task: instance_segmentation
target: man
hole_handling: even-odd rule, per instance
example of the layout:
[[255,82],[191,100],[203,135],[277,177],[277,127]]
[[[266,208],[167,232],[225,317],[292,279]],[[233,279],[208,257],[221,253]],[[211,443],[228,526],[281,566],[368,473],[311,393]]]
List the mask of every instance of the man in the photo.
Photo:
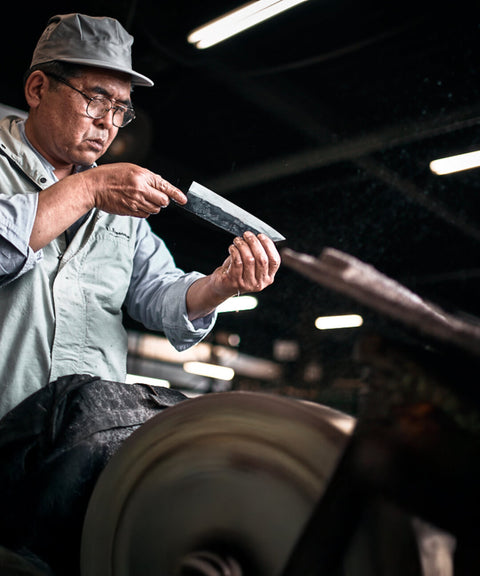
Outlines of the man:
[[131,85],[150,86],[154,83],[131,68],[131,37],[114,18],[94,18],[80,14],[67,14],[51,18],[35,49],[25,81],[25,97],[30,111],[26,121],[8,116],[0,126],[0,417],[47,383],[67,374],[92,374],[114,381],[124,382],[126,361],[126,335],[122,325],[121,309],[124,303],[131,315],[149,328],[161,330],[180,351],[202,340],[214,326],[217,305],[234,294],[262,290],[272,282],[280,263],[279,254],[269,237],[249,233],[235,239],[223,264],[207,276],[194,272],[186,274],[177,268],[163,241],[153,234],[146,220],[173,202],[185,204],[186,196],[159,175],[137,165],[124,163],[96,166],[96,161],[106,152],[119,130],[135,117],[131,101]]

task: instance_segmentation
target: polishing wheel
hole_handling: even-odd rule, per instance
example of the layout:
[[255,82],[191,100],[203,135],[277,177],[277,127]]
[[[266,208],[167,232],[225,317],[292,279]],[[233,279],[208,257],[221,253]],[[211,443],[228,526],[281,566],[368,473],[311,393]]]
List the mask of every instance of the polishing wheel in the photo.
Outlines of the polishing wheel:
[[185,400],[148,421],[133,434],[111,460],[98,480],[87,510],[82,539],[81,576],[181,576],[189,574],[223,574],[257,576],[279,576],[315,505],[321,496],[351,435],[355,422],[350,416],[318,404],[256,392],[224,392]]

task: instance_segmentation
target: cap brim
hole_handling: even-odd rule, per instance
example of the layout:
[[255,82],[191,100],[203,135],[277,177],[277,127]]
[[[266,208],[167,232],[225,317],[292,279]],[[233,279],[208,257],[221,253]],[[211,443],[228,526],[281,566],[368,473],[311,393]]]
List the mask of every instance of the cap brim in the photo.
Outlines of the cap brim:
[[131,69],[126,69],[123,67],[115,67],[114,65],[108,64],[103,61],[90,59],[72,58],[58,59],[55,60],[84,65],[85,66],[90,66],[123,73],[130,75],[132,80],[132,84],[142,86],[151,87],[155,84],[151,79]]

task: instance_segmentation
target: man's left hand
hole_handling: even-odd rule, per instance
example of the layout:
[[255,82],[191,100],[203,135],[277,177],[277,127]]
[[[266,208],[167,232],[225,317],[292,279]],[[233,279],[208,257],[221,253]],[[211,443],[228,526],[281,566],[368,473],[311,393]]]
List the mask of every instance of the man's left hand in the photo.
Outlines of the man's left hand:
[[277,271],[280,265],[280,256],[272,240],[263,234],[256,235],[248,231],[241,237],[236,237],[229,249],[229,256],[222,265],[214,273],[215,286],[219,294],[233,295],[261,291],[273,283]]
[[191,285],[187,293],[187,309],[190,320],[194,320],[210,313],[222,302],[232,296],[238,295],[249,292],[258,292],[272,284],[281,262],[280,256],[272,240],[263,234],[256,235],[247,231],[242,237],[236,237],[229,247],[229,255],[222,265],[211,274],[196,281]]

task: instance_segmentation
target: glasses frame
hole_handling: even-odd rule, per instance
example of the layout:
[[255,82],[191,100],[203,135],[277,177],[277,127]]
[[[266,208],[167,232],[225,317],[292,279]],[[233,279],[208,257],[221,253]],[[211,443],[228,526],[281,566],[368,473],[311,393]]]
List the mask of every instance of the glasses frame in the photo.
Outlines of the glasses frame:
[[[100,95],[92,97],[86,94],[71,84],[66,79],[59,75],[49,72],[45,72],[46,75],[65,85],[83,96],[87,100],[86,111],[87,116],[93,119],[100,119],[105,117],[111,109],[113,110],[112,121],[113,125],[118,128],[123,128],[129,124],[136,117],[134,108],[130,106],[120,105],[114,105],[112,99],[104,95]],[[101,101],[107,101],[110,103],[110,107],[106,108],[103,114],[95,116],[89,110],[90,105],[94,102],[98,102]],[[122,124],[115,123],[115,116],[118,111],[122,111],[125,113],[130,113],[130,117],[127,117],[127,121],[124,120]]]

